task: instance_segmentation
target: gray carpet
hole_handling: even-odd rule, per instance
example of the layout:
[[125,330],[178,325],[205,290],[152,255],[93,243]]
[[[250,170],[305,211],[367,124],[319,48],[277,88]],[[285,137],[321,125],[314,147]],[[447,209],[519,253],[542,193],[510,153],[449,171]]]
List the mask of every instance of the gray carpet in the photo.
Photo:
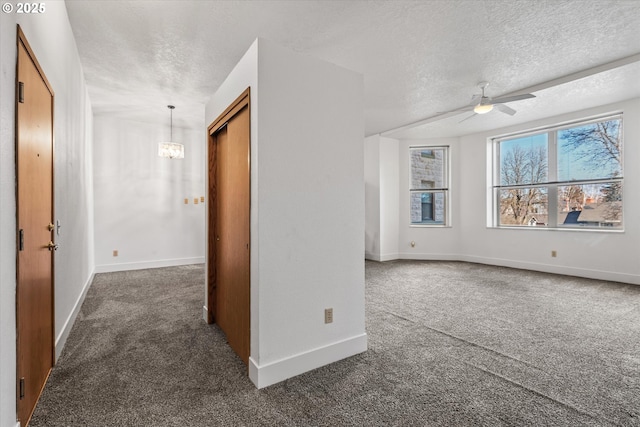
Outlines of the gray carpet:
[[32,419],[31,426],[396,426],[544,425],[565,426],[640,425],[640,286],[629,285],[464,263],[399,261],[384,263],[366,262],[366,307],[369,348],[367,352],[258,391],[248,379],[245,367],[227,346],[219,328],[205,324],[201,318],[204,272],[202,265],[96,275],[63,352],[51,376]]

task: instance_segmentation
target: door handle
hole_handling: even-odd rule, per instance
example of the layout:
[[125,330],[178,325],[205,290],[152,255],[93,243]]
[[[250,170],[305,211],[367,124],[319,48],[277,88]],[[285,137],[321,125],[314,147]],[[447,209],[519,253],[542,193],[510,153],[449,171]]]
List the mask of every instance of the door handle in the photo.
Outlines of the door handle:
[[220,237],[218,235],[216,238],[216,241],[220,241]]
[[53,251],[58,249],[59,245],[51,241],[44,247],[48,248],[49,251]]

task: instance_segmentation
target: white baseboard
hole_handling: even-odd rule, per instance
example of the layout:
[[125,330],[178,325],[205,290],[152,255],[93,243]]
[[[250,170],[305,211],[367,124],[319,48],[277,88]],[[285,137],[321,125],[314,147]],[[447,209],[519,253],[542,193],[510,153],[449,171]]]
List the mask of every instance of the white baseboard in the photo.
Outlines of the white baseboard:
[[408,252],[404,253],[380,255],[366,252],[365,259],[377,261],[387,261],[403,259],[408,260],[457,261],[469,262],[490,265],[500,266],[572,276],[601,280],[613,281],[637,285],[640,285],[640,275],[631,274],[600,270],[555,265],[512,260],[497,258],[491,258],[467,255],[447,254],[423,253]]
[[451,254],[424,253],[423,253],[410,252],[406,253],[399,253],[396,259],[417,260],[445,261],[460,261],[461,259],[459,255]]
[[208,323],[208,308],[205,306],[203,306],[203,310],[202,315],[203,313],[203,320],[206,322],[204,323]]
[[136,270],[154,268],[158,268],[175,266],[197,264],[203,264],[205,261],[204,257],[194,257],[192,258],[186,258],[162,260],[137,262],[128,263],[106,264],[96,266],[95,271],[97,273],[102,273],[124,271]]
[[369,252],[365,252],[365,258],[366,260],[381,261],[380,256],[379,254],[374,254]]
[[93,280],[95,273],[92,273],[85,283],[82,290],[75,303],[71,312],[67,318],[61,330],[56,339],[55,346],[55,360],[57,361],[63,349],[70,332],[74,324],[75,320]]
[[535,263],[495,258],[490,258],[474,256],[461,256],[459,260],[463,261],[483,264],[500,266],[558,274],[593,279],[619,282],[637,285],[640,285],[640,276],[631,274],[591,269]]
[[295,355],[273,362],[261,365],[258,365],[253,358],[249,358],[249,376],[252,382],[260,389],[312,370],[360,353],[367,351],[367,336],[364,332],[363,334],[319,348]]
[[631,274],[566,266],[537,263],[513,260],[466,255],[446,254],[408,253],[400,253],[396,259],[419,260],[452,261],[459,261],[514,268],[528,270],[593,279],[619,282],[637,285],[640,285],[640,276]]
[[375,254],[366,252],[365,255],[365,259],[382,262],[400,259],[400,254],[396,253],[388,254]]

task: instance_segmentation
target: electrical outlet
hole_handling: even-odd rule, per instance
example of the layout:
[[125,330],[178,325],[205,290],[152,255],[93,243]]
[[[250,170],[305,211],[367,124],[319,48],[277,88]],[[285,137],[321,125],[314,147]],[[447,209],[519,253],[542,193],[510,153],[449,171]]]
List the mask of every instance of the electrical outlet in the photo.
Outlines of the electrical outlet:
[[199,203],[199,199],[198,198],[194,198],[194,204],[198,204]]
[[188,204],[189,203],[189,199],[187,198],[184,199],[184,204]]
[[200,197],[200,202],[203,203],[204,203],[205,199],[205,197],[203,196]]
[[551,257],[557,257],[557,252],[556,250],[552,250],[551,253]]
[[333,322],[333,309],[331,308],[326,308],[324,312],[324,316],[325,324],[328,324]]
[[118,250],[113,250],[113,257],[117,257],[118,255]]

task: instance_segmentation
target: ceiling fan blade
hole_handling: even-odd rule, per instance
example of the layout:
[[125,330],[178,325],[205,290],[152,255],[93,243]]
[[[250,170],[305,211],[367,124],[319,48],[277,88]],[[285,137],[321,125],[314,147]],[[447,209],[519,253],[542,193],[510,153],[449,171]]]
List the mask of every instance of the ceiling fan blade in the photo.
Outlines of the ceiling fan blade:
[[516,110],[513,109],[503,104],[494,104],[494,108],[504,113],[508,114],[512,116],[516,113]]
[[458,122],[459,123],[465,122],[465,121],[470,119],[473,118],[473,117],[478,115],[477,113],[473,113],[473,114]]
[[520,94],[522,95],[518,95],[503,97],[492,99],[492,103],[504,103],[516,101],[526,99],[535,98],[535,95],[529,94]]

